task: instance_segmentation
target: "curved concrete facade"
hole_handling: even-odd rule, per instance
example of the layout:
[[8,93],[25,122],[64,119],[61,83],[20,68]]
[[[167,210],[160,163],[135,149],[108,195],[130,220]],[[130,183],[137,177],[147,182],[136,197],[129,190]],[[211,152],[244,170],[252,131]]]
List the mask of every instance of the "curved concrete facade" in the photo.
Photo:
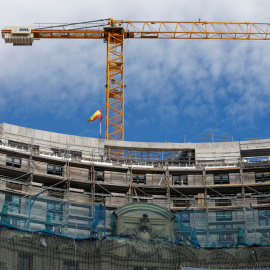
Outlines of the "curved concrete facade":
[[[82,210],[82,204],[102,203],[107,209],[114,210],[128,203],[137,202],[152,203],[164,207],[173,212],[180,212],[187,208],[198,210],[217,211],[221,213],[211,219],[210,226],[218,227],[222,222],[222,212],[235,210],[256,209],[260,216],[255,217],[259,220],[264,238],[270,238],[267,234],[269,229],[270,210],[270,139],[229,142],[201,143],[158,143],[115,141],[61,134],[39,130],[31,129],[3,123],[0,126],[0,210],[5,201],[13,204],[21,219],[27,219],[29,209],[22,210],[19,205],[25,198],[39,194],[39,198],[48,195],[54,200],[62,199],[67,202],[81,205],[74,207],[72,211],[83,214],[75,218],[82,220],[86,210]],[[51,213],[53,223],[57,224],[60,218],[56,212],[63,210],[57,209],[53,202],[43,207],[41,202],[39,207]],[[40,229],[38,222],[32,225],[30,229]],[[230,222],[234,225],[234,214],[231,214]],[[237,235],[237,226],[235,230]]]
[[[261,207],[264,197],[263,193],[268,190],[270,178],[267,174],[270,170],[269,162],[270,152],[270,139],[229,142],[205,143],[157,143],[114,141],[62,134],[26,128],[3,123],[0,126],[0,167],[2,171],[0,175],[8,176],[11,180],[28,172],[31,176],[31,181],[22,186],[22,193],[29,194],[42,191],[42,187],[51,187],[62,179],[68,182],[50,189],[51,194],[58,193],[59,197],[80,202],[102,202],[109,208],[114,209],[126,203],[136,201],[149,202],[153,201],[169,209],[180,211],[190,204],[194,207],[203,208],[220,208],[223,201],[225,207],[239,208],[248,206]],[[21,163],[16,165],[16,161]],[[0,184],[4,187],[5,183]]]

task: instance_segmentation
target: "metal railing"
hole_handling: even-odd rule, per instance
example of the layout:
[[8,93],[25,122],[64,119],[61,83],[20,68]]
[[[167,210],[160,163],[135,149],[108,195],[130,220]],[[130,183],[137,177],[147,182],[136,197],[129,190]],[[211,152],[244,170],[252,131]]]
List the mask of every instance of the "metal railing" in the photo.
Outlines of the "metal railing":
[[198,142],[231,142],[233,141],[233,137],[231,136],[218,135],[210,134],[203,134],[201,135],[184,135],[184,136],[180,141],[179,143]]

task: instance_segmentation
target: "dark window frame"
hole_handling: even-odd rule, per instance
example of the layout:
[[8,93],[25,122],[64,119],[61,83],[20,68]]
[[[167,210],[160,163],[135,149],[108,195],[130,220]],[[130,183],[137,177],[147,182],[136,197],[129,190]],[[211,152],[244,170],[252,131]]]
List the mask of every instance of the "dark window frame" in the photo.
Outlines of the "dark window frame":
[[133,183],[136,184],[146,184],[146,174],[142,174],[136,173],[132,175]]
[[95,174],[95,181],[104,182],[105,180],[105,172],[103,171],[95,171],[89,170],[89,180],[92,181],[94,180],[93,177]]
[[255,173],[255,182],[257,183],[270,182],[270,172],[265,172],[261,173]]
[[[48,164],[47,167],[47,174],[52,175],[63,176],[63,167],[56,165]],[[51,167],[51,169],[48,168]]]
[[[5,202],[9,203],[8,204],[8,208],[10,212],[11,210],[11,212],[16,214],[20,214],[21,206],[21,197],[9,194],[5,194]],[[19,201],[16,201],[17,200]]]
[[258,212],[259,222],[259,226],[269,226],[270,224],[270,210],[259,210]]
[[232,221],[232,213],[231,211],[228,211],[224,212],[216,212],[216,221]]
[[55,202],[47,202],[47,213],[50,214],[52,222],[53,221],[54,221],[58,222],[63,221],[63,205],[61,203]]
[[217,235],[217,242],[219,246],[229,247],[233,245],[234,245],[234,234],[232,233],[226,233],[222,232]]
[[[12,156],[8,156],[7,154],[6,159],[6,166],[9,166],[13,168],[21,168],[22,162],[21,158],[14,157]],[[17,162],[18,161],[20,162]]]
[[184,185],[188,185],[188,175],[172,175],[172,181],[173,185],[179,185],[183,186]]
[[18,148],[19,149],[25,149],[30,150],[32,148],[33,151],[38,152],[39,152],[39,145],[33,145],[25,143],[15,141],[11,140],[8,140],[8,144],[12,147],[14,147],[14,146]]
[[267,245],[269,245],[270,243],[270,232],[268,231],[263,231],[265,232],[260,232],[260,244]]
[[214,174],[214,183],[215,185],[224,184],[230,184],[230,181],[229,174]]
[[105,176],[104,171],[96,171],[95,173],[95,177],[96,181],[104,182],[105,178]]
[[233,225],[231,224],[218,224],[217,223],[216,228],[220,230],[221,229],[227,229],[225,230],[229,229],[233,229]]
[[191,214],[190,216],[191,213],[187,211],[184,211],[179,214],[181,218],[180,219],[181,223],[187,226],[190,226],[191,222],[190,223],[190,218]]
[[68,156],[75,158],[82,158],[82,151],[78,151],[66,149],[56,148],[51,148],[51,149],[53,152],[55,154],[66,157],[70,157]]

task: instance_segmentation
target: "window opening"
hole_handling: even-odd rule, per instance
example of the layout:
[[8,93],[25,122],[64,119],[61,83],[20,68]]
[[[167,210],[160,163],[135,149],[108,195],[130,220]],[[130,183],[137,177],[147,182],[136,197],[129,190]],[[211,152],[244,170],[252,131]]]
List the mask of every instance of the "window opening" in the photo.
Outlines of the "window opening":
[[262,173],[256,173],[255,176],[255,181],[256,183],[269,182],[270,180],[270,172],[266,172]]
[[270,210],[259,210],[259,225],[262,226],[266,226],[270,225]]
[[59,166],[53,165],[48,165],[47,168],[47,174],[54,175],[63,176],[63,168]]
[[52,221],[62,221],[63,219],[63,205],[59,203],[48,202],[47,205],[47,212],[50,216]]
[[138,184],[146,184],[146,175],[144,174],[133,174],[133,183]]
[[172,175],[173,185],[188,185],[188,176],[186,175]]
[[216,212],[216,221],[231,221],[232,219],[232,212]]
[[104,175],[104,171],[94,171],[94,173],[91,169],[89,172],[89,180],[92,181],[94,180],[93,177],[95,173],[95,181],[99,181],[104,182],[105,177]]
[[55,154],[59,156],[65,157],[69,157],[80,158],[82,157],[82,153],[81,151],[77,151],[66,149],[55,148],[51,148],[51,149],[53,152]]
[[6,165],[9,166],[13,167],[14,168],[21,168],[21,159],[19,158],[7,156],[6,159]]
[[5,200],[8,204],[8,209],[13,213],[20,214],[21,199],[20,197],[9,194],[5,194]]
[[218,234],[218,236],[217,241],[219,246],[228,247],[232,246],[233,244],[234,246],[234,235],[231,233],[222,233]]
[[30,150],[32,147],[32,149],[34,152],[38,152],[39,150],[39,146],[37,145],[33,145],[25,143],[9,140],[8,139],[8,144],[12,147],[14,147],[18,149],[26,150]]
[[229,184],[229,174],[216,174],[218,175],[214,175],[214,184]]

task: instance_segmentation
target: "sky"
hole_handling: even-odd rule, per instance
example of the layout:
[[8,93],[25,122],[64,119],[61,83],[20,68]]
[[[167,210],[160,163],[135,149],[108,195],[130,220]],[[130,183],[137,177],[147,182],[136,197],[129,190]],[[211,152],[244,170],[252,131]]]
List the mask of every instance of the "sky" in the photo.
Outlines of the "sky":
[[[125,141],[179,142],[186,135],[210,134],[231,136],[235,139],[270,137],[269,117],[270,113],[270,60],[270,41],[174,40],[142,40],[125,39],[125,130]],[[49,131],[81,136],[99,137],[99,121],[87,123],[87,119],[100,108],[105,118],[106,44],[101,40],[55,40],[51,39],[34,41],[31,47],[14,47],[0,39],[0,122]],[[164,20],[197,21],[200,17],[201,21],[235,22],[269,22],[270,0],[138,0],[134,1],[114,0],[79,0],[37,1],[29,0],[21,1],[9,0],[0,4],[0,28],[19,25],[26,26],[36,23],[70,23],[110,18],[125,20]],[[102,139],[105,135],[105,121],[102,120]]]

